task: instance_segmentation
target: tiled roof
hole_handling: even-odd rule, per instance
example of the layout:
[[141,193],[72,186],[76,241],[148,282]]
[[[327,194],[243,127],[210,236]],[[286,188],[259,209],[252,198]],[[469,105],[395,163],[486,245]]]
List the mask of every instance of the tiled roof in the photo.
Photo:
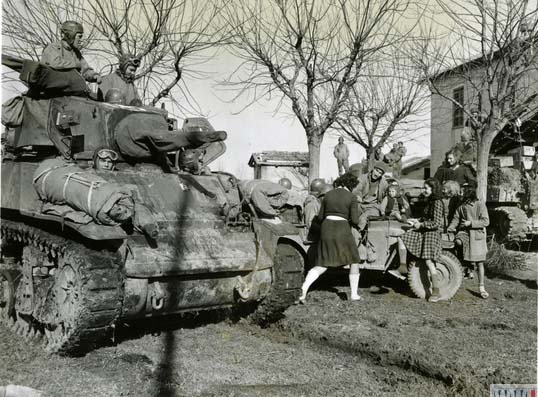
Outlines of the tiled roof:
[[415,156],[407,159],[402,162],[402,172],[410,171],[416,167],[418,168],[419,167],[424,164],[424,165],[430,161],[431,157],[432,156]]
[[265,152],[252,153],[248,165],[252,167],[255,165],[278,165],[301,166],[308,166],[309,162],[308,157],[308,152],[288,151],[263,151]]

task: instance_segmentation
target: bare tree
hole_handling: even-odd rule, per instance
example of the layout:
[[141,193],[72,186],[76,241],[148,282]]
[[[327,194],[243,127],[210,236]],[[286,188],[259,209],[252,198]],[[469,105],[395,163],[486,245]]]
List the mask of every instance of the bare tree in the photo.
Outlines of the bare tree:
[[309,174],[310,181],[319,176],[320,147],[325,133],[335,123],[360,75],[363,65],[384,48],[395,44],[401,38],[395,27],[410,4],[408,0],[385,0],[381,1],[361,0],[354,1],[338,0],[263,0],[241,1],[229,1],[226,13],[226,21],[233,33],[231,38],[232,52],[242,60],[241,65],[229,79],[228,84],[237,90],[236,97],[250,95],[250,104],[264,98],[280,98],[280,106],[288,106],[305,131],[308,145],[310,165]]
[[[209,58],[208,51],[218,44],[217,36],[218,30],[216,21],[220,14],[221,6],[217,0],[201,2],[194,0],[120,0],[114,1],[84,0],[41,0],[29,1],[5,0],[3,4],[4,20],[3,26],[4,44],[3,51],[11,55],[38,60],[45,46],[60,37],[58,26],[67,19],[80,21],[85,26],[85,49],[89,59],[102,66],[100,71],[105,74],[110,72],[123,54],[130,53],[140,58],[142,63],[135,79],[143,92],[142,96],[153,105],[166,96],[183,108],[188,100],[192,100],[185,85],[181,83],[185,73],[195,78],[200,76],[196,66]],[[192,107],[197,105],[191,102]]]
[[[482,107],[482,119],[475,123],[474,133],[478,148],[477,159],[478,195],[480,199],[485,200],[487,191],[487,174],[488,158],[493,141],[497,135],[513,126],[517,127],[519,118],[536,111],[538,107],[538,68],[537,49],[538,39],[536,2],[522,1],[479,0],[449,1],[438,0],[439,5],[444,13],[450,17],[451,22],[446,28],[452,33],[441,41],[426,41],[418,43],[417,48],[420,52],[416,57],[424,75],[424,79],[433,94],[440,96],[462,110],[468,119],[472,119],[471,107]],[[471,93],[462,103],[454,98],[444,84],[448,79],[460,82]]]
[[363,66],[364,76],[360,77],[352,88],[349,99],[338,116],[335,128],[338,132],[342,132],[352,140],[365,149],[369,167],[373,165],[374,153],[390,141],[401,140],[406,142],[411,135],[411,138],[425,121],[425,112],[429,99],[429,93],[420,79],[421,72],[409,58],[402,42],[401,46],[388,48],[383,51],[383,56],[378,59]]

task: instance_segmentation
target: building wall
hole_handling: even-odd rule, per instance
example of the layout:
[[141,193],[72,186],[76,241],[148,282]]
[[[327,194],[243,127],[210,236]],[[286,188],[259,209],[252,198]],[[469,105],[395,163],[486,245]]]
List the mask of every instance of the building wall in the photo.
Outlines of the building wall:
[[[444,159],[445,153],[453,147],[460,139],[463,128],[454,128],[452,124],[453,120],[453,103],[437,94],[432,94],[431,101],[431,169],[433,175]],[[479,102],[478,97],[480,92],[482,97],[481,105],[482,111],[489,112],[489,104],[486,97],[486,90],[481,86],[483,77],[483,68],[475,68],[471,73],[471,79],[465,79],[459,76],[448,76],[438,83],[442,94],[446,96],[452,97],[453,90],[463,86],[464,90],[465,106],[469,110],[473,107],[479,107]],[[520,85],[525,88],[520,91],[519,95],[526,98],[530,92],[538,90],[538,71],[534,70],[521,80]],[[465,114],[465,121],[467,117]]]
[[428,168],[429,170],[429,167],[421,167],[413,170],[408,173],[402,173],[402,177],[408,179],[413,179],[422,180],[427,179],[426,175],[425,174],[425,169]]
[[306,167],[302,167],[304,174],[300,173],[295,167],[277,166],[272,166],[264,165],[260,167],[261,169],[261,175],[260,179],[268,180],[276,183],[282,178],[288,178],[291,182],[294,187],[300,190],[308,188],[308,179],[306,175],[308,170]]

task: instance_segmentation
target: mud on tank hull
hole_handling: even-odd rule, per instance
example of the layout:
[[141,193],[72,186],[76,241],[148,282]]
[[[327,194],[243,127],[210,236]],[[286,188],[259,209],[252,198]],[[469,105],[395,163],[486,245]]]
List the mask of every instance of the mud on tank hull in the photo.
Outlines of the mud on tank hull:
[[19,162],[5,162],[2,168],[2,262],[0,266],[0,319],[24,336],[45,334],[48,350],[55,353],[77,353],[91,348],[95,342],[107,335],[114,324],[131,319],[158,316],[187,311],[233,306],[246,302],[261,302],[252,317],[262,322],[277,318],[299,295],[303,272],[303,256],[297,244],[296,229],[284,225],[273,225],[260,220],[254,221],[254,230],[247,225],[230,227],[222,213],[223,204],[236,192],[225,192],[217,174],[205,176],[166,174],[159,170],[127,169],[106,174],[109,180],[132,186],[135,196],[152,210],[160,230],[159,236],[155,240],[129,227],[74,224],[56,215],[41,214],[42,205],[31,183],[33,173],[39,163]]

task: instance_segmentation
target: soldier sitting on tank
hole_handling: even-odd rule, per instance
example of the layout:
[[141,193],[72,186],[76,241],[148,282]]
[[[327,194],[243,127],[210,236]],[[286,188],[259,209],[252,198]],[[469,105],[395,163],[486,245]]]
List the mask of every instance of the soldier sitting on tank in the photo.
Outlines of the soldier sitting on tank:
[[277,218],[280,214],[280,210],[288,201],[289,196],[288,191],[285,187],[279,184],[265,180],[256,179],[252,180],[241,181],[239,184],[242,195],[242,199],[247,202],[250,202],[260,217],[269,218]]
[[439,167],[434,176],[441,184],[449,180],[458,182],[459,185],[473,181],[477,180],[476,179],[470,168],[465,165],[460,164],[460,151],[453,149],[446,153],[445,162]]
[[124,104],[132,106],[138,106],[142,104],[136,87],[134,83],[135,74],[137,69],[140,65],[140,59],[130,54],[125,54],[120,57],[118,68],[116,71],[102,78],[102,82],[99,88],[99,99],[106,101],[105,97],[107,92],[112,88],[117,89],[122,93],[125,99]]
[[95,70],[90,67],[84,58],[81,53],[83,32],[83,28],[81,24],[75,21],[67,21],[61,24],[62,39],[47,46],[42,53],[41,62],[50,67],[56,70],[75,70],[79,71],[84,79],[89,82],[101,83],[101,76]]
[[118,154],[114,150],[107,148],[102,148],[95,150],[93,157],[93,165],[92,163],[93,168],[97,170],[108,171],[113,171],[115,168],[116,162],[118,159]]

